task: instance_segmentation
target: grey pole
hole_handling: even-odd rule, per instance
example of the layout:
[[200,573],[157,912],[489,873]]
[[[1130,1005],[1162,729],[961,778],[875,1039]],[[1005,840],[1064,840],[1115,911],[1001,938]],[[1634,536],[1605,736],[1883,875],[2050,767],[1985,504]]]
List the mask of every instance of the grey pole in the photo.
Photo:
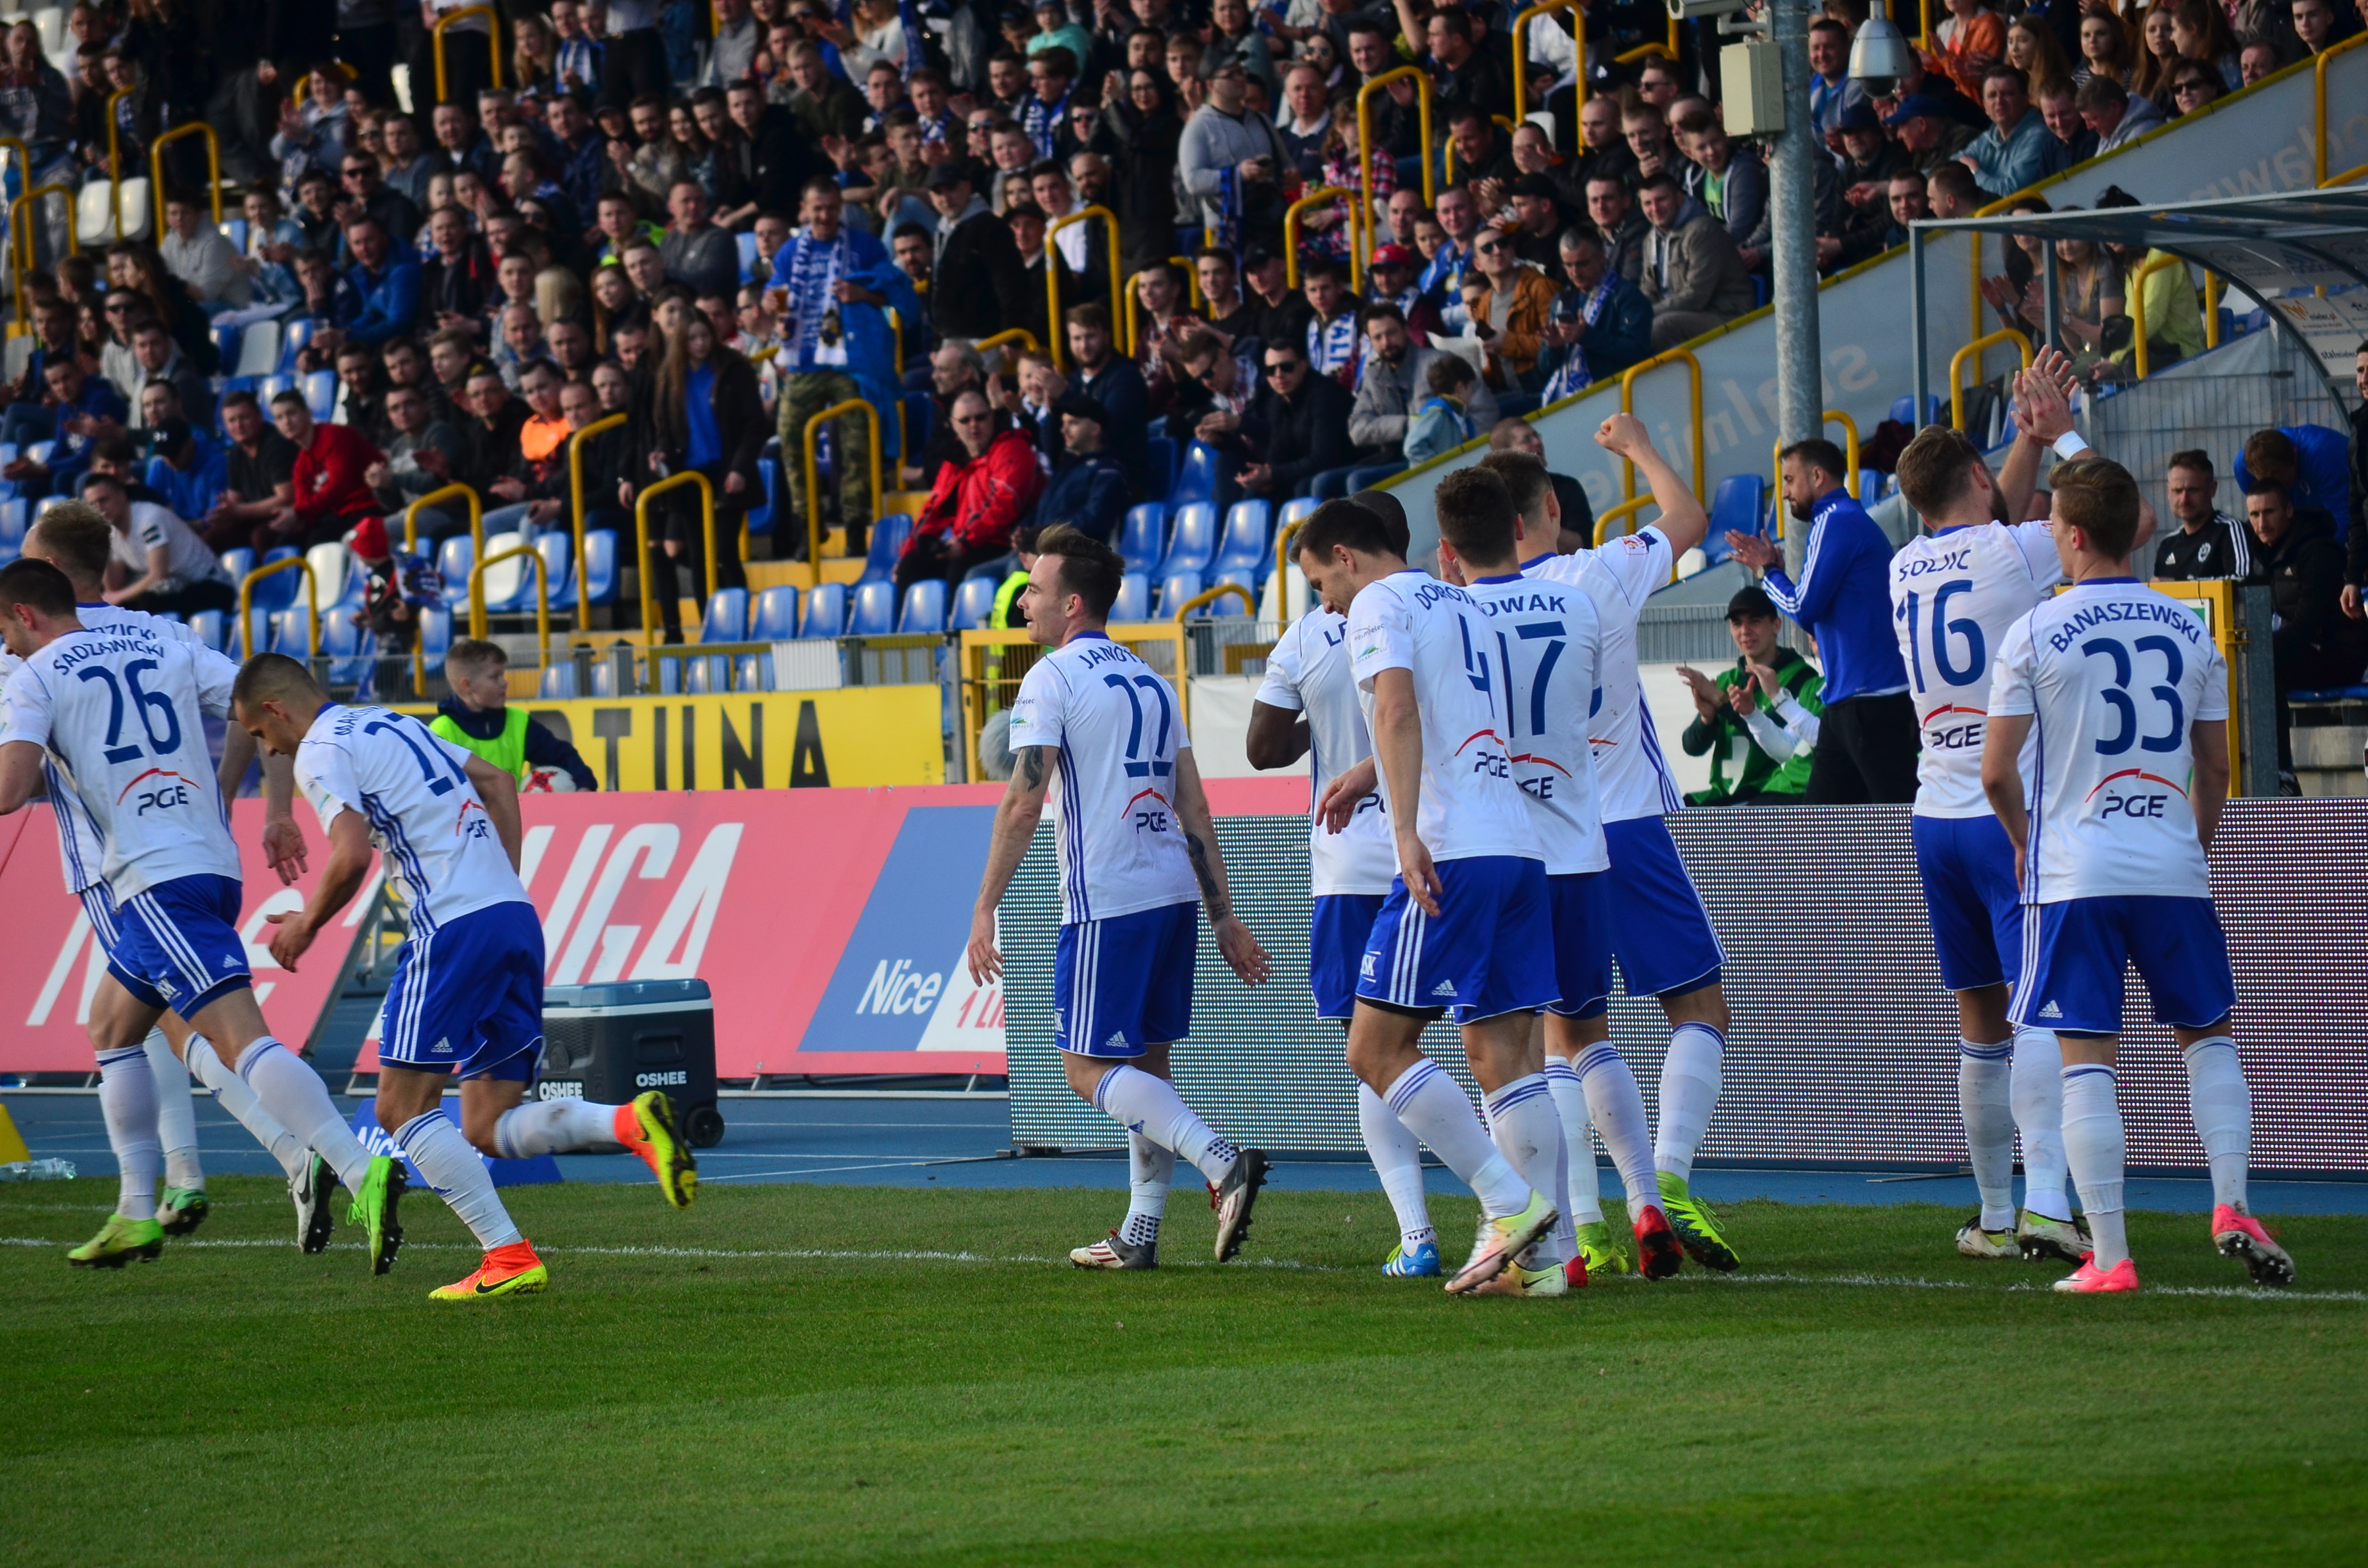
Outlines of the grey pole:
[[1911,431],[1919,431],[1926,423],[1929,392],[1928,331],[1926,317],[1926,249],[1921,229],[1910,225],[1911,353],[1913,371],[1914,411],[1908,423]]
[[[1815,142],[1810,105],[1807,35],[1808,0],[1773,0],[1770,24],[1782,74],[1784,128],[1777,137],[1771,180],[1772,301],[1776,330],[1779,426],[1785,445],[1820,436],[1823,429],[1822,358],[1819,332],[1813,159],[1821,154]],[[1797,577],[1806,545],[1804,528],[1785,529],[1785,565]]]

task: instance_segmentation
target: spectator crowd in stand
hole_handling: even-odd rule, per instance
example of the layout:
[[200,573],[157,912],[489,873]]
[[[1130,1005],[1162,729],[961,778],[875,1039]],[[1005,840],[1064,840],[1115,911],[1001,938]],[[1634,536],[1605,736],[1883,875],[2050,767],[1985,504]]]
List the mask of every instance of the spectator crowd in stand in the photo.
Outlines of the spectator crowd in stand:
[[[1658,7],[1598,5],[1578,49],[1565,15],[1530,18],[1516,94],[1511,6],[1409,0],[1045,0],[1031,10],[977,0],[523,0],[433,29],[458,0],[250,7],[218,0],[85,0],[54,55],[21,17],[0,51],[0,127],[24,142],[28,186],[145,173],[157,138],[200,120],[215,130],[236,243],[216,227],[200,140],[163,146],[156,234],[70,256],[38,214],[23,369],[0,386],[0,439],[20,449],[1,478],[28,498],[118,487],[126,536],[115,593],[151,607],[221,608],[233,586],[204,553],[365,537],[390,556],[412,502],[465,485],[490,532],[564,522],[579,460],[594,524],[624,532],[649,487],[686,472],[706,477],[722,542],[769,505],[773,552],[799,556],[825,521],[865,548],[878,461],[887,488],[924,491],[896,581],[1008,574],[1017,530],[1058,522],[1106,540],[1168,481],[1151,434],[1211,449],[1219,500],[1305,496],[1357,471],[1431,458],[1754,309],[1772,266],[1768,157],[1725,129],[1712,32],[1690,27],[1675,60],[1635,51],[1667,37]],[[1918,218],[1966,214],[2358,32],[2360,17],[2324,0],[2163,0],[2141,11],[1949,0],[1918,65],[1882,97],[1847,74],[1863,0],[1829,0],[1811,28],[1818,264],[1837,271],[1897,244]],[[2128,373],[2131,280],[2147,258],[2066,242],[2057,329],[2091,381]],[[2312,545],[2317,450],[2288,471],[2249,453],[2257,487],[2285,483],[2293,517],[2234,519],[2265,569],[2341,588],[2338,621],[2357,621],[2361,531],[2331,558]],[[335,409],[226,385],[215,328],[273,321],[300,345],[282,369],[336,374]],[[708,568],[695,489],[675,486],[655,504],[649,573],[667,623]],[[2154,364],[2201,350],[2194,291],[2163,271],[2143,280]],[[2035,248],[2015,244],[1981,290],[1999,320],[2042,335]],[[1821,697],[1836,736],[1863,732],[1866,692],[1829,666]],[[808,424],[827,410],[825,492],[809,495],[803,460]],[[469,508],[446,498],[418,518],[429,541],[467,527]],[[1427,148],[1412,65],[1429,77],[1435,148]],[[2338,624],[2309,657],[2350,658]]]

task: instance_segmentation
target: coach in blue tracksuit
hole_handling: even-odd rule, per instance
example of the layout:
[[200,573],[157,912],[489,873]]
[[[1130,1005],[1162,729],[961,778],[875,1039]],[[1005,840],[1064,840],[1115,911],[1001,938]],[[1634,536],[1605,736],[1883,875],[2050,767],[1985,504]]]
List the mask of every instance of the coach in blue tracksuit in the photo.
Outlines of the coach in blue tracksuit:
[[1846,459],[1831,442],[1813,437],[1785,448],[1782,455],[1782,491],[1793,518],[1811,525],[1797,585],[1782,570],[1778,547],[1762,537],[1730,531],[1726,536],[1736,559],[1762,573],[1766,592],[1781,611],[1813,635],[1824,671],[1825,712],[1803,804],[1912,803],[1916,795],[1919,728],[1892,620],[1887,569],[1894,551],[1886,536],[1844,488]]

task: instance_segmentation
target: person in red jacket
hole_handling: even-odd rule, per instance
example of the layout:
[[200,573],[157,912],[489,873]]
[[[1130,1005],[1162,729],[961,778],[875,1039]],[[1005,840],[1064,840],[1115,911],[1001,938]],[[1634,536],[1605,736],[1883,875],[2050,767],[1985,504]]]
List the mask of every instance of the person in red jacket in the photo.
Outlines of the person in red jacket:
[[338,540],[366,518],[381,517],[382,509],[364,477],[369,469],[385,460],[369,439],[350,426],[316,424],[302,395],[290,388],[272,399],[272,417],[280,433],[298,449],[292,473],[292,506],[282,509],[256,533],[257,549],[290,543],[303,548]]
[[1034,448],[1024,434],[1012,428],[997,431],[993,411],[984,395],[972,390],[958,396],[951,410],[951,420],[966,453],[965,460],[943,466],[896,567],[895,581],[899,597],[911,583],[933,577],[957,583],[974,566],[1009,553],[1015,529],[1040,494],[1044,483]]

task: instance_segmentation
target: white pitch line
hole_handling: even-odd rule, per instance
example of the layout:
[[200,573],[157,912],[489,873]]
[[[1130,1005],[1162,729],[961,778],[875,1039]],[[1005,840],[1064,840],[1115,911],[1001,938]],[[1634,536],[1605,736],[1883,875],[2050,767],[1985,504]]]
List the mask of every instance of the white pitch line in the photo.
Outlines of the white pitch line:
[[[1052,1265],[1067,1262],[1065,1257],[1028,1255],[992,1255],[918,1249],[724,1249],[651,1245],[614,1246],[543,1244],[539,1250],[557,1255],[700,1258]],[[1656,1284],[1731,1290],[1759,1285],[1798,1285],[1871,1289],[1952,1290],[2005,1293],[2050,1291],[2050,1286],[2033,1282],[1996,1284],[1866,1274],[1820,1275],[1781,1272],[1725,1276],[1690,1275]],[[2162,1296],[2261,1301],[2275,1300],[2330,1302],[2368,1302],[2368,1291],[2271,1290],[2248,1287],[2148,1287],[2141,1293]],[[285,1250],[289,1242],[223,1238],[174,1242],[173,1248]],[[1283,1259],[1241,1259],[1243,1267],[1298,1272],[1352,1274],[1367,1270]],[[0,1246],[61,1248],[69,1243],[25,1237],[0,1237]],[[403,1250],[478,1251],[461,1243],[405,1243]],[[1164,1267],[1216,1267],[1212,1262],[1185,1260]],[[1622,1276],[1616,1282],[1631,1286],[1656,1283]],[[359,1250],[359,1244],[333,1244],[332,1250]]]

